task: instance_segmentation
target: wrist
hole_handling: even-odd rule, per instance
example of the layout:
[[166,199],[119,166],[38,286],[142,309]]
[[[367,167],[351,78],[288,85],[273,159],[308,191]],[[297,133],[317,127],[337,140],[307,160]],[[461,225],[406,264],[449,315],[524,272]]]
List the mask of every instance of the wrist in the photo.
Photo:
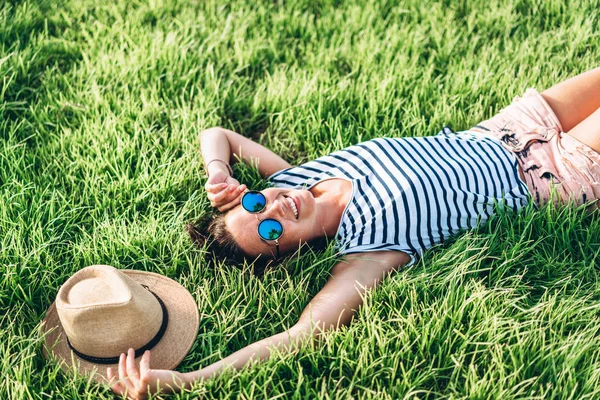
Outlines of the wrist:
[[205,169],[208,176],[210,176],[218,172],[222,172],[232,177],[233,172],[230,165],[226,161],[219,159],[212,159],[206,164]]

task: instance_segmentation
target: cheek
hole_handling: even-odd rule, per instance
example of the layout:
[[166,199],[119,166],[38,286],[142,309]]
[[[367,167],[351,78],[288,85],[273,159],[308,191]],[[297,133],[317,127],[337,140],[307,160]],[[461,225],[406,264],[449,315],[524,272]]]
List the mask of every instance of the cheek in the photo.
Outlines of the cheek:
[[[282,236],[279,241],[281,248],[287,251],[294,247],[297,242],[297,230],[295,226],[291,225],[284,225],[284,232]],[[275,247],[273,244],[273,248]]]
[[310,231],[308,228],[309,225],[305,223],[300,223],[294,224],[285,232],[286,237],[286,243],[297,247],[298,243],[301,241],[307,241],[310,235]]

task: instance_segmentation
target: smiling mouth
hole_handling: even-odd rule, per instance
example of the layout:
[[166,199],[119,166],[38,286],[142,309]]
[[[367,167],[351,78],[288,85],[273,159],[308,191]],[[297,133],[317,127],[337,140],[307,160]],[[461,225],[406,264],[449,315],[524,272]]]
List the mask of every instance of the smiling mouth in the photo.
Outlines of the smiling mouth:
[[299,217],[298,210],[294,201],[291,197],[287,197],[286,195],[285,200],[286,200],[296,219]]

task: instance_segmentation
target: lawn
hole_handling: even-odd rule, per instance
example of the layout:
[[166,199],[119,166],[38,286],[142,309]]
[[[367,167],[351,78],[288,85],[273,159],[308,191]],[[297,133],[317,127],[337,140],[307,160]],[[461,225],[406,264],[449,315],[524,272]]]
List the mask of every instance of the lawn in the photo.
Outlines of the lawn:
[[[183,226],[212,211],[203,191],[205,180],[197,132],[218,124],[260,141],[296,164],[370,138],[433,135],[446,125],[462,131],[493,115],[528,87],[544,88],[600,64],[600,2],[540,0],[352,1],[182,1],[8,0],[0,4],[0,382],[0,399],[112,398],[109,388],[63,373],[56,364],[43,358],[40,323],[62,283],[76,271],[92,263],[157,272],[181,282],[196,298],[201,318],[197,340],[178,370],[189,371],[208,365],[252,342],[289,328],[324,282],[336,260],[334,249],[291,257],[259,278],[251,274],[249,265],[241,269],[221,263],[191,243]],[[426,253],[419,263],[400,271],[367,296],[352,325],[292,354],[276,354],[270,361],[199,384],[176,398],[344,398],[600,399],[600,214],[549,206],[523,210],[519,215],[501,214],[484,226]],[[259,187],[256,169],[236,166],[236,175],[250,186]]]

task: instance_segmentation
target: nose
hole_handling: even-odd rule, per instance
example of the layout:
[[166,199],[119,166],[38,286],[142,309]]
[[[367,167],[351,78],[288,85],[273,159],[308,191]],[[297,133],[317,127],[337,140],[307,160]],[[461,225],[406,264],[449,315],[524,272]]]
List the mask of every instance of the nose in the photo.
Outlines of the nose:
[[266,191],[262,193],[264,193],[267,200],[267,207],[263,213],[265,217],[285,217],[285,207],[280,196],[279,197],[280,192],[273,192],[265,193]]
[[278,199],[274,199],[268,207],[265,213],[266,216],[272,217],[274,218],[281,217],[285,216],[285,211],[282,202]]

